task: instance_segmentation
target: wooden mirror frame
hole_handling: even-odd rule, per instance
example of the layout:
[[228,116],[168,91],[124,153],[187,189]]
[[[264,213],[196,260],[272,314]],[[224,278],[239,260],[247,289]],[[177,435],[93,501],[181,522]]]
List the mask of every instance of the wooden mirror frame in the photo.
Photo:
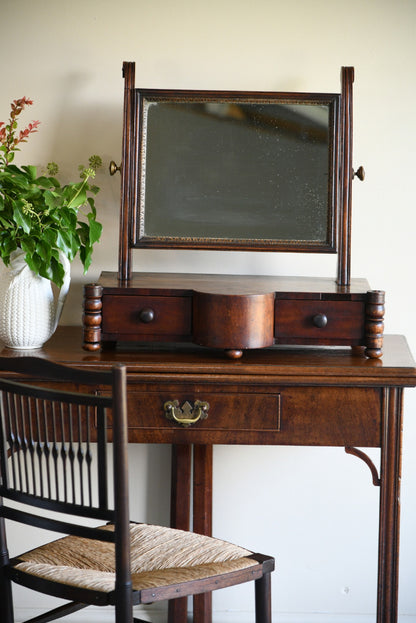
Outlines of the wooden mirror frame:
[[[323,94],[223,91],[156,90],[136,89],[136,152],[139,156],[132,174],[139,179],[132,209],[133,220],[131,247],[136,248],[152,248],[335,253],[338,182],[338,128],[339,94]],[[325,114],[325,126],[314,117],[314,112]]]
[[[354,78],[353,67],[343,67],[341,71],[341,94],[337,96],[325,94],[303,94],[305,98],[328,101],[331,96],[335,102],[332,114],[334,149],[330,159],[335,169],[330,173],[333,181],[331,200],[333,204],[330,242],[326,249],[306,244],[289,244],[263,245],[258,241],[235,242],[227,240],[222,243],[211,244],[209,240],[200,240],[195,243],[185,239],[171,242],[152,241],[137,243],[137,225],[140,190],[140,110],[143,94],[155,93],[155,91],[142,91],[135,88],[135,63],[125,61],[123,65],[124,87],[123,135],[121,175],[121,196],[119,258],[119,269],[118,276],[120,281],[130,281],[132,273],[132,248],[147,246],[164,248],[206,248],[250,250],[329,252],[338,252],[337,284],[342,285],[350,285],[351,213],[351,185],[354,174],[352,167],[352,86]],[[215,92],[217,97],[230,98],[230,92]],[[292,93],[278,94],[294,99],[299,98],[300,94]],[[168,92],[158,91],[162,94]]]

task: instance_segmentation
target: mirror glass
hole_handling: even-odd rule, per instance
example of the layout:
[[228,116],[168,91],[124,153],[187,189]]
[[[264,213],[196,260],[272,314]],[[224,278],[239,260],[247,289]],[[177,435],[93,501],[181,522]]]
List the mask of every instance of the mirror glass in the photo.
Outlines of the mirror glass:
[[134,246],[292,250],[335,251],[336,191],[336,128],[338,96],[284,95],[254,96],[205,94],[198,97],[177,92],[175,95],[146,94],[142,96],[140,126],[140,169],[138,173],[137,213]]

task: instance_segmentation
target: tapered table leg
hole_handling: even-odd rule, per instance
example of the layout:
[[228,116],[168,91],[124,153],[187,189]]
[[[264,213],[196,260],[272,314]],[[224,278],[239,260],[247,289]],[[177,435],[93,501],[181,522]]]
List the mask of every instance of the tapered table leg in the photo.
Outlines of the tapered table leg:
[[399,542],[400,526],[400,489],[401,465],[402,413],[402,390],[398,388],[385,389],[381,455],[380,523],[379,532],[379,551],[377,623],[397,623],[398,589]]
[[[212,474],[213,452],[212,446],[208,445],[194,445],[194,452],[193,491],[193,531],[202,534],[212,536]],[[198,623],[211,623],[212,619],[212,602],[211,593],[196,595],[193,599],[193,605],[194,621]]]
[[[172,465],[171,488],[171,526],[179,529],[188,530],[190,522],[190,502],[191,480],[191,453],[192,447],[189,445],[174,445],[172,448]],[[187,619],[187,597],[169,601],[168,609],[168,623],[186,623]]]

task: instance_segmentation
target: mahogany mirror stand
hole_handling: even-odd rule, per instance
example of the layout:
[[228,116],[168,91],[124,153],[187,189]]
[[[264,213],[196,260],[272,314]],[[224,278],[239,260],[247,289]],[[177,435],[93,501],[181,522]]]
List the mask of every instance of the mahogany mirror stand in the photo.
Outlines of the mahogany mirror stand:
[[[384,306],[384,291],[371,289],[365,279],[351,279],[351,233],[352,181],[355,176],[364,179],[362,166],[354,173],[352,162],[352,90],[354,71],[352,67],[343,67],[341,73],[341,93],[336,95],[321,94],[214,92],[148,91],[135,89],[135,64],[126,61],[123,65],[124,83],[124,108],[121,177],[121,204],[118,272],[103,272],[97,283],[85,286],[83,326],[85,350],[92,351],[120,342],[178,343],[185,342],[221,349],[231,358],[240,358],[245,350],[269,347],[277,344],[292,345],[349,346],[371,358],[382,356]],[[165,184],[172,183],[168,176],[158,176],[158,166],[172,147],[171,141],[152,157],[151,113],[169,111],[180,103],[183,110],[196,103],[200,113],[201,103],[209,104],[207,110],[215,110],[217,104],[240,105],[239,116],[244,105],[270,105],[271,112],[285,104],[291,115],[298,103],[322,106],[325,102],[330,108],[328,172],[329,203],[327,221],[328,227],[321,241],[296,239],[296,235],[285,239],[267,240],[246,234],[239,238],[228,236],[158,235],[148,235],[153,212],[159,205],[157,198],[152,205],[150,191],[155,187],[155,196],[162,197]],[[132,272],[132,249],[149,247],[265,251],[338,252],[337,278],[214,275]],[[179,193],[185,193],[183,186],[193,182],[190,172],[177,187]],[[210,172],[201,166],[193,169],[203,182]],[[159,217],[160,228],[169,227],[169,218]],[[203,122],[212,122],[205,112]],[[186,129],[175,142],[181,141]],[[153,179],[151,166],[155,160]],[[165,210],[172,208],[168,200]],[[206,218],[206,209],[200,219]]]

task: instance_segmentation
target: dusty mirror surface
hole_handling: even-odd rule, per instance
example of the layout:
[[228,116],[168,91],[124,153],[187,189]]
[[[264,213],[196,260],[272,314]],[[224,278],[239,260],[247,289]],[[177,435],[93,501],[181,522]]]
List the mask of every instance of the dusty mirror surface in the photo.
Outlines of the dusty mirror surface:
[[336,199],[336,147],[337,96],[258,97],[185,97],[177,94],[169,97],[145,95],[142,100],[140,126],[140,169],[138,173],[137,213],[134,246],[185,246],[191,248],[289,249],[333,252],[335,243]]

